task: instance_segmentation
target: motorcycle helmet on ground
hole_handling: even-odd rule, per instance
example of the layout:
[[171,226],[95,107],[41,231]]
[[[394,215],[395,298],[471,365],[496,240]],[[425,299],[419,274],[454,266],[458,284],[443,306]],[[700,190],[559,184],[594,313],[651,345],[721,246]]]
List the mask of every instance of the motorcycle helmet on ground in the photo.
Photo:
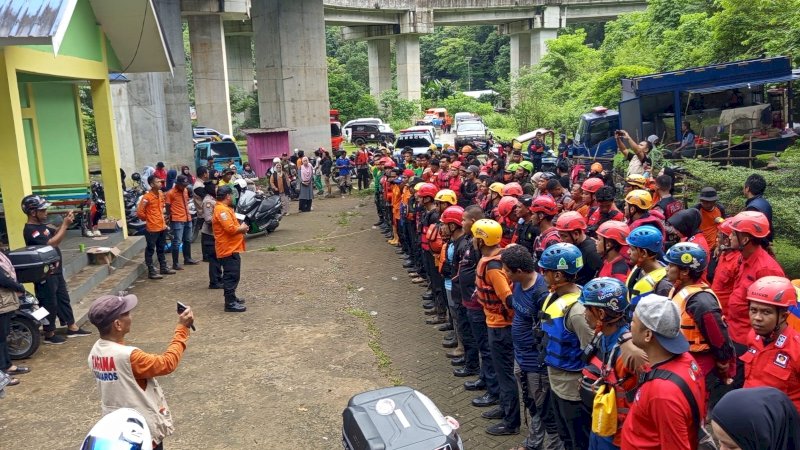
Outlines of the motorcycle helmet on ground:
[[132,408],[120,408],[108,414],[99,420],[88,433],[80,449],[85,450],[152,450],[152,437],[144,416]]
[[645,249],[653,253],[658,254],[662,252],[663,244],[662,246],[663,238],[661,231],[656,227],[649,225],[646,225],[635,228],[626,239],[627,244],[632,247]]
[[704,249],[697,244],[692,242],[681,242],[674,245],[668,249],[664,257],[665,261],[668,263],[684,269],[688,269],[692,271],[699,272],[703,270],[707,267],[707,255]]
[[437,192],[434,198],[434,200],[439,202],[448,203],[451,205],[455,205],[457,202],[457,197],[454,191],[447,189],[442,189]]
[[553,271],[561,271],[571,275],[577,274],[584,264],[581,252],[575,245],[567,243],[556,243],[545,249],[540,258],[538,264],[540,268]]
[[627,310],[629,303],[627,296],[627,289],[624,283],[615,278],[607,277],[600,277],[587,282],[582,291],[579,301],[586,306],[590,306],[600,308],[607,309],[618,315],[623,313]]
[[480,239],[488,246],[494,246],[500,243],[502,236],[502,226],[496,221],[489,219],[480,219],[473,224],[471,230],[474,238]]

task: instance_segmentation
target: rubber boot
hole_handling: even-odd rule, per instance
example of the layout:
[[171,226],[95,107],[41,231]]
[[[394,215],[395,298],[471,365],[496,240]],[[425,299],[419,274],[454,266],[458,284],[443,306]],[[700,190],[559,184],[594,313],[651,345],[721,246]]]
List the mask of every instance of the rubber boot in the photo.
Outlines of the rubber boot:
[[398,245],[399,243],[399,237],[398,233],[397,226],[396,224],[393,224],[392,229],[393,236],[390,240],[386,241],[391,245]]

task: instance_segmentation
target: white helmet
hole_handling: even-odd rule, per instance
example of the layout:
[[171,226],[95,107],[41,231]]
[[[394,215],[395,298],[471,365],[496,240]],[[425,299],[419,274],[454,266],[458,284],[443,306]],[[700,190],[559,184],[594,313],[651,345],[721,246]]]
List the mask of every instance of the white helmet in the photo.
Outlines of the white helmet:
[[127,408],[120,408],[100,419],[89,432],[79,450],[152,450],[152,437],[145,419],[140,413],[133,409]]
[[275,157],[272,162],[274,163],[272,164],[279,164],[281,163],[281,159],[279,157]]
[[235,180],[235,185],[241,189],[246,189],[247,187],[247,182],[243,179],[239,179]]

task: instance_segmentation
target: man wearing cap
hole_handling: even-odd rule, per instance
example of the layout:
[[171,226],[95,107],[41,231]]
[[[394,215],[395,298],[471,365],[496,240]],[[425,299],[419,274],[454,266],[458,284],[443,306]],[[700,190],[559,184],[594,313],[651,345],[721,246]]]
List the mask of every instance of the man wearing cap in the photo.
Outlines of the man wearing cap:
[[701,212],[701,222],[699,228],[703,234],[709,247],[712,252],[717,248],[717,234],[718,230],[717,226],[718,222],[717,219],[725,219],[725,209],[718,201],[718,196],[716,190],[712,187],[705,187],[701,189],[699,196],[699,203],[693,207]]
[[[172,274],[177,273],[168,267],[164,252],[167,233],[167,227],[164,215],[165,201],[161,188],[163,181],[155,175],[150,175],[147,181],[152,189],[144,194],[137,209],[137,216],[146,222],[146,239],[145,262],[148,269],[148,278],[153,279],[162,279],[164,274]],[[156,271],[153,261],[153,253],[156,253],[160,268],[160,273]]]
[[214,234],[216,255],[222,267],[222,282],[224,291],[225,307],[225,312],[243,312],[247,310],[242,300],[236,297],[236,290],[240,277],[241,259],[239,253],[245,252],[244,235],[250,227],[246,224],[239,224],[232,207],[233,202],[231,186],[218,187],[216,194],[216,202],[212,219],[212,227]]
[[88,313],[89,321],[98,328],[100,337],[91,350],[88,357],[88,364],[94,375],[100,395],[102,411],[104,415],[120,408],[133,408],[144,416],[153,439],[153,450],[163,449],[162,440],[173,433],[174,427],[170,411],[156,377],[167,375],[175,371],[185,350],[190,328],[193,324],[193,311],[188,307],[179,316],[171,343],[163,354],[149,354],[135,347],[125,345],[125,337],[131,330],[132,319],[131,312],[139,302],[135,295],[114,296],[104,295],[93,302]]
[[458,205],[465,208],[471,205],[475,204],[475,199],[478,193],[477,177],[479,173],[479,168],[473,164],[467,167],[461,166],[460,171],[462,179],[460,195],[458,195]]
[[190,184],[188,178],[184,175],[178,175],[175,186],[165,195],[165,199],[167,215],[170,219],[171,237],[172,245],[171,249],[173,265],[173,270],[183,270],[183,268],[179,263],[179,251],[182,243],[182,251],[185,265],[197,265],[199,262],[191,258],[192,226],[192,219],[188,208],[189,194],[187,187]]
[[688,352],[689,344],[681,331],[681,318],[677,305],[667,297],[651,294],[640,300],[635,310],[631,328],[632,342],[646,353],[651,369],[645,376],[635,397],[623,426],[621,450],[662,449],[697,449],[699,427],[706,414],[706,399],[704,378],[698,365]]

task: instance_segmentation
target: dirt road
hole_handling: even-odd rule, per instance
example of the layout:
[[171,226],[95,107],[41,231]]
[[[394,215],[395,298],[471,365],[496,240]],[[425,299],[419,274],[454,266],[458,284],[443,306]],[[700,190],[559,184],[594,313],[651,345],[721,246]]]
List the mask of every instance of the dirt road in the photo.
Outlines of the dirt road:
[[[481,429],[489,424],[476,416],[482,411],[467,405],[473,394],[462,391],[461,380],[453,378],[439,342],[442,334],[425,325],[419,300],[420,289],[409,282],[393,250],[371,226],[375,218],[370,198],[358,198],[315,200],[313,212],[288,216],[274,234],[248,241],[239,293],[247,302],[248,311],[240,315],[222,312],[222,291],[207,291],[206,265],[194,266],[160,281],[139,280],[130,291],[139,297],[139,305],[134,312],[129,344],[150,352],[163,352],[176,323],[175,299],[191,305],[195,311],[197,332],[192,333],[182,362],[174,374],[160,379],[175,418],[176,432],[164,444],[172,449],[340,448],[341,412],[353,393],[401,382],[425,391],[447,413],[463,422],[463,437],[470,448],[491,448],[516,442],[519,438],[491,439]],[[85,359],[96,337],[70,339],[64,346],[44,346],[27,364],[33,369],[0,403],[0,447],[11,449],[74,449],[99,416],[98,393]]]

